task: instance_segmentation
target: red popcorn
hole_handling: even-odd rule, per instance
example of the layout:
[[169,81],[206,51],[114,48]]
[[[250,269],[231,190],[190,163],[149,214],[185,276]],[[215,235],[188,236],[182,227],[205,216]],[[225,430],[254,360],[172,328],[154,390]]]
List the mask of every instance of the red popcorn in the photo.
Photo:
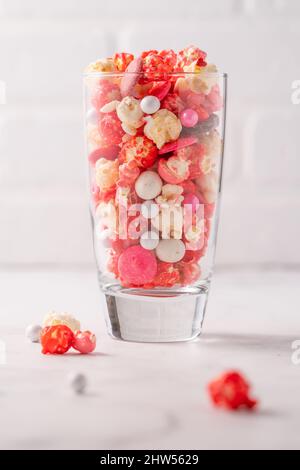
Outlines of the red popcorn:
[[177,69],[181,71],[183,67],[188,66],[194,63],[198,66],[203,67],[207,65],[205,61],[207,55],[205,52],[194,46],[190,46],[178,52],[177,57]]
[[121,162],[131,162],[133,159],[140,168],[148,168],[153,165],[157,158],[157,148],[155,144],[149,139],[145,136],[134,136],[122,147],[119,158]]
[[169,93],[163,100],[161,104],[161,108],[163,108],[167,109],[172,112],[177,116],[181,113],[180,112],[184,110],[185,106],[185,104],[178,94],[174,93]]
[[136,161],[137,160],[131,160],[131,161],[121,164],[119,168],[119,173],[120,177],[117,183],[118,188],[119,187],[126,187],[131,186],[134,184],[140,173],[140,170]]
[[115,112],[111,112],[113,113],[108,113],[102,114],[99,123],[99,132],[104,144],[108,146],[113,145],[117,145],[122,142],[122,138],[125,133],[122,128],[121,122]]
[[88,158],[91,164],[95,165],[98,159],[103,158],[107,159],[108,160],[114,160],[117,156],[120,150],[118,146],[114,145],[108,145],[108,146],[95,149],[95,150],[90,153]]
[[98,112],[106,104],[112,101],[121,99],[121,95],[119,87],[114,83],[106,79],[101,79],[98,86],[95,90],[93,95],[91,99],[91,103]]
[[40,337],[42,348],[42,354],[64,354],[69,350],[72,345],[74,338],[74,334],[70,328],[62,324],[52,326],[43,328]]
[[158,82],[154,82],[148,92],[148,95],[156,96],[160,101],[164,99],[168,93],[171,87],[171,82],[169,81],[156,81]]
[[250,390],[250,385],[240,373],[236,371],[230,371],[221,375],[220,377],[209,383],[208,390],[211,400],[216,407],[224,408],[228,410],[237,410],[241,408],[246,408],[250,410],[256,407],[258,403],[257,400],[250,398],[249,394]]
[[76,331],[74,337],[72,345],[73,348],[83,354],[88,354],[94,351],[96,347],[96,336],[92,333],[89,331],[80,332],[82,331]]
[[205,155],[205,148],[203,144],[196,144],[184,149],[180,149],[177,153],[178,158],[184,158],[188,161],[190,165],[189,164],[190,177],[193,179],[200,177],[203,174],[201,166],[202,161]]
[[175,267],[173,263],[159,262],[158,265],[157,273],[153,281],[153,287],[172,287],[177,284],[180,284],[180,274],[178,268]]
[[172,73],[176,64],[177,58],[176,53],[172,50],[166,50],[159,52],[156,50],[145,51],[141,56],[143,60],[143,71],[148,78],[151,78],[163,76],[165,74]]
[[117,71],[121,72],[125,72],[126,69],[129,64],[133,61],[134,57],[134,55],[129,53],[116,53],[115,55],[114,53],[113,59],[114,65]]

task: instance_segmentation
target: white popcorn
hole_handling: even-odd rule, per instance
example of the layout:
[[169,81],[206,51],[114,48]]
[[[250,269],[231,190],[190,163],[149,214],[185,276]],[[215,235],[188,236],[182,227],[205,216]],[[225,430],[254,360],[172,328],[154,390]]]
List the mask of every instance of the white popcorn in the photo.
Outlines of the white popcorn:
[[135,128],[135,129],[139,127],[143,124],[143,112],[140,106],[140,101],[130,96],[126,96],[128,97],[123,98],[121,102],[117,106],[116,111],[118,116],[120,120],[128,126]]
[[80,322],[73,316],[65,312],[59,313],[53,311],[46,315],[43,322],[43,327],[50,326],[58,325],[60,324],[68,326],[73,332],[80,330]]

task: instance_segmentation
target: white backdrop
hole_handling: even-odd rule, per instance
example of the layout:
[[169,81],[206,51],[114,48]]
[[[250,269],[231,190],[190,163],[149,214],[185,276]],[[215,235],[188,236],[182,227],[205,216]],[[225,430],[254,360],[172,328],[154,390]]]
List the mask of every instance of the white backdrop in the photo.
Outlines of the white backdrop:
[[300,164],[299,145],[300,107],[291,103],[292,82],[300,78],[300,0],[171,0],[152,0],[147,3],[140,0],[0,0],[0,79],[7,83],[7,104],[0,107],[0,265],[25,264],[66,264],[83,265],[93,262],[88,211],[82,125],[81,72],[85,65],[98,57],[111,55],[115,50],[136,52],[151,48],[181,48],[193,43],[207,51],[211,60],[229,74],[229,96],[223,201],[217,258],[218,264],[300,264],[300,225],[299,220],[300,198]]

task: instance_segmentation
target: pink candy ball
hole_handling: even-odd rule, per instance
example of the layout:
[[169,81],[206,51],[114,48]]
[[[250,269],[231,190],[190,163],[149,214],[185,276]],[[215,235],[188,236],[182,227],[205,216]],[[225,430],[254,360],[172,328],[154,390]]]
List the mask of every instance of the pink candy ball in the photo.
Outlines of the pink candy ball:
[[192,109],[188,108],[186,109],[184,109],[180,114],[180,120],[183,126],[188,128],[193,127],[198,123],[198,116],[197,112]]

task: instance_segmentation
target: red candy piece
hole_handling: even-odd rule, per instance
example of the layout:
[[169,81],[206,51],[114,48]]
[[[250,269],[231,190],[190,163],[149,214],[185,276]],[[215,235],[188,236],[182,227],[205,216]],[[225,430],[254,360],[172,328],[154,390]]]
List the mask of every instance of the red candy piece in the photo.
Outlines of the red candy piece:
[[65,325],[58,324],[53,326],[43,328],[40,338],[42,349],[42,354],[64,354],[69,350],[72,345],[74,339],[74,335],[71,329]]
[[121,144],[122,138],[125,133],[122,128],[121,123],[116,113],[113,112],[111,113],[102,114],[99,123],[99,132],[103,141],[107,146],[116,145]]
[[88,158],[90,162],[94,165],[95,165],[98,159],[103,158],[107,159],[108,160],[115,160],[118,154],[119,150],[120,150],[118,146],[114,145],[109,145],[111,146],[103,147],[96,149],[90,153]]
[[155,255],[151,251],[147,250],[140,246],[136,245],[128,248],[120,255],[118,262],[118,270],[121,280],[126,284],[130,284],[138,286],[152,282],[157,272],[157,261]]
[[114,100],[120,100],[121,96],[119,86],[105,79],[101,79],[91,99],[91,102],[95,109],[99,111],[106,104]]
[[172,287],[177,284],[180,284],[180,274],[178,269],[172,263],[160,262],[158,266],[157,274],[154,279],[153,282],[154,287]]
[[124,72],[130,63],[134,60],[134,56],[132,54],[128,53],[117,53],[113,55],[113,60],[115,68],[120,72]]
[[94,351],[96,347],[96,336],[92,333],[89,331],[80,332],[82,331],[76,331],[74,337],[72,345],[72,347],[78,351],[83,354],[88,354]]
[[179,115],[181,111],[183,111],[185,107],[185,103],[183,101],[180,97],[180,96],[175,93],[169,93],[164,99],[161,104],[161,108],[163,108],[167,109],[172,112],[178,116]]
[[157,81],[159,82],[154,82],[148,93],[150,95],[155,96],[161,101],[165,98],[169,91],[171,87],[171,82],[169,81]]
[[250,386],[243,376],[238,372],[234,371],[230,371],[225,373],[208,385],[208,390],[213,404],[217,407],[224,408],[230,410],[237,410],[241,408],[245,408],[252,410],[257,405],[258,401],[249,397]]
[[123,146],[119,156],[120,162],[129,162],[133,160],[137,163],[138,167],[143,168],[147,168],[151,167],[154,163],[157,157],[157,148],[155,144],[149,139],[145,136],[134,136]]
[[178,139],[177,141],[168,143],[163,146],[158,152],[160,155],[171,152],[180,150],[181,149],[194,144],[198,141],[196,137],[192,136],[188,136],[190,137],[183,137]]
[[135,86],[139,80],[142,69],[143,62],[141,57],[138,57],[130,62],[125,71],[126,72],[123,78],[122,78],[120,87],[121,91],[121,95],[124,97],[130,95],[132,95],[133,90]]

